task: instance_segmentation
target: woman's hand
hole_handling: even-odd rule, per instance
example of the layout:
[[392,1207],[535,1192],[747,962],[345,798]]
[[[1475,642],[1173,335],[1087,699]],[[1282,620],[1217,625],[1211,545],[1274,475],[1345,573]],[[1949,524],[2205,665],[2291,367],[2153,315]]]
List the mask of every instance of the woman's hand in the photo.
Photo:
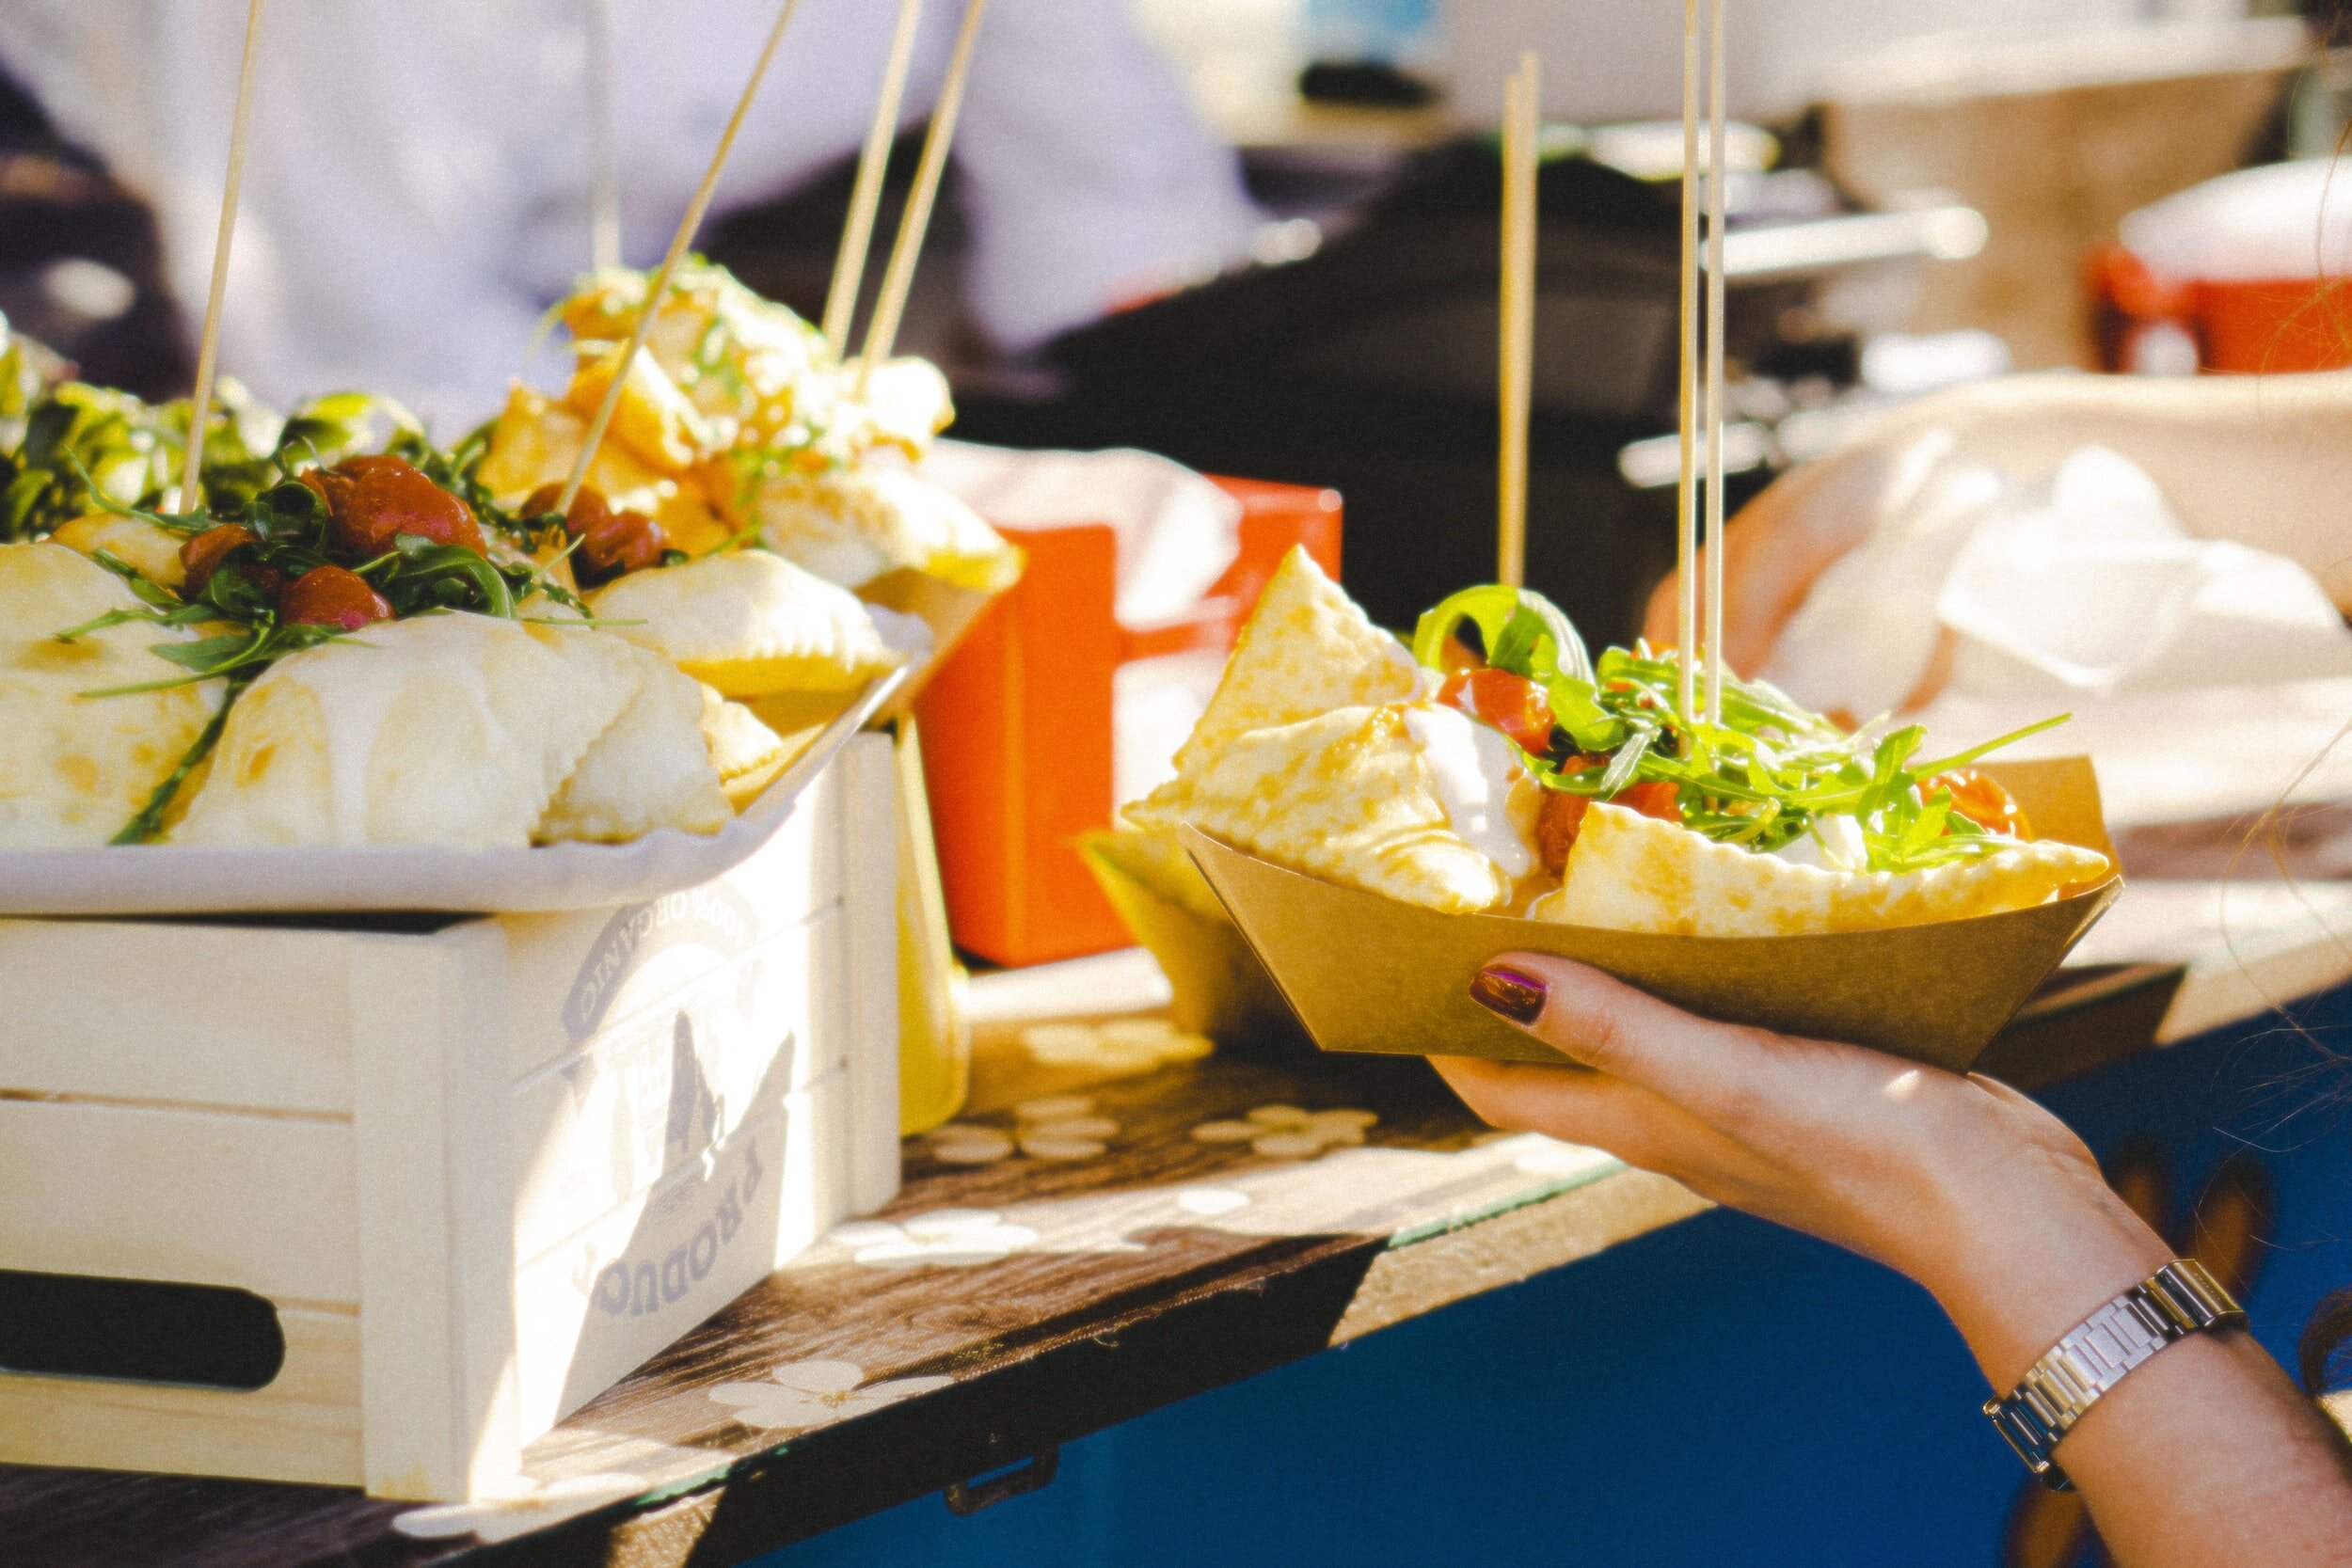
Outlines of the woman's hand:
[[1991,1381],[2004,1391],[2044,1349],[2090,1311],[2153,1272],[2170,1253],[2106,1186],[2089,1149],[2055,1117],[2020,1093],[1990,1080],[1914,1065],[1872,1051],[1703,1021],[1571,960],[1516,953],[1494,960],[1472,990],[1482,1002],[1581,1065],[1557,1067],[1441,1058],[1438,1069],[1485,1120],[1605,1148],[1634,1165],[1666,1174],[1705,1196],[1825,1239],[1898,1269],[1933,1291],[1969,1336]]
[[[1560,1067],[1440,1058],[1437,1067],[1486,1120],[1603,1148],[1714,1199],[1812,1233],[1889,1264],[1927,1286],[1954,1318],[1994,1389],[2005,1393],[2063,1333],[2169,1259],[2169,1248],[2107,1189],[2087,1148],[2044,1110],[1997,1082],[1918,1067],[1867,1050],[1702,1021],[1569,959],[1509,953],[1482,970],[1471,994],[1581,1065]],[[2247,1334],[2201,1334],[2163,1351],[2102,1396],[2057,1447],[2055,1458],[2086,1498],[2115,1560],[2139,1568],[2309,1568],[2343,1562],[2352,1544],[2352,1450]]]

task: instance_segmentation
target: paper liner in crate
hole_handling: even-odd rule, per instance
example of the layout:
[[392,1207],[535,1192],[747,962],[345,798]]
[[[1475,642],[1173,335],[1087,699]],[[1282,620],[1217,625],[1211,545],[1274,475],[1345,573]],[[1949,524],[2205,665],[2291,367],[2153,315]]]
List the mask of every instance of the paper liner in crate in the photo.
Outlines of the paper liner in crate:
[[[1558,1062],[1558,1055],[1470,1001],[1467,988],[1481,966],[1504,951],[1535,951],[1585,961],[1702,1016],[1817,1037],[1846,1040],[1951,1070],[1965,1070],[2120,894],[2120,876],[2042,905],[1956,921],[1827,934],[1744,938],[1667,937],[1495,915],[1441,913],[1292,871],[1237,850],[1188,826],[1181,837],[1249,945],[1316,1043],[1325,1051]],[[2095,775],[2085,758],[1979,765],[2010,792],[2042,836],[2112,853],[2101,816]]]
[[900,689],[930,665],[928,637],[918,626],[884,623],[884,640],[909,656],[907,664],[879,676],[855,694],[791,694],[755,701],[755,709],[786,742],[790,759],[736,818],[707,836],[664,828],[625,844],[565,842],[524,847],[478,849],[417,846],[203,847],[169,845],[0,850],[0,916],[55,916],[404,911],[516,913],[593,909],[650,899],[700,885],[737,867],[763,847],[790,816],[796,800],[859,731],[875,721]]

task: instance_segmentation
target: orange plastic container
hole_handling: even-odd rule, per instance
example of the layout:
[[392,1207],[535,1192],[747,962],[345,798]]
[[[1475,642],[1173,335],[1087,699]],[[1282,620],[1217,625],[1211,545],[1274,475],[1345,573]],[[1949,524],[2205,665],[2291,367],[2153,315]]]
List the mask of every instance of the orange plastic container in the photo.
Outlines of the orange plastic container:
[[1109,826],[1113,812],[1113,692],[1116,669],[1130,660],[1202,648],[1227,649],[1284,553],[1300,544],[1336,578],[1340,569],[1342,509],[1338,493],[1311,487],[1216,478],[1243,506],[1238,557],[1193,613],[1167,625],[1128,628],[1114,619],[1115,536],[1108,524],[1082,522],[1052,528],[1001,528],[1027,555],[1024,578],[984,612],[918,701],[927,784],[950,928],[958,948],[993,963],[1023,966],[1129,946],[1133,941],[1075,848],[1079,835]]
[[2284,373],[2352,367],[2352,281],[2340,277],[2172,282],[2156,278],[2137,258],[2118,245],[2095,252],[2087,269],[2100,367],[2110,372],[2137,368],[2139,335],[2161,325],[2182,330],[2196,343],[2198,370],[2221,372]]

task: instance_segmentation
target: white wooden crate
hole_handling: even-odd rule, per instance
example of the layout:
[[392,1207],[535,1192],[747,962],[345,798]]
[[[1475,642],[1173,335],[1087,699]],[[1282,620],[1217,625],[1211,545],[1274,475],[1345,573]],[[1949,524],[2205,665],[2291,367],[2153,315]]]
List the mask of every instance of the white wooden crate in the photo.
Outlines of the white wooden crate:
[[0,1461],[177,1471],[361,1485],[379,1497],[448,1500],[477,1496],[515,1472],[522,1446],[770,1273],[839,1218],[883,1203],[897,1190],[897,954],[892,765],[886,738],[863,735],[839,753],[769,846],[723,878],[640,906],[574,913],[410,922],[0,921],[0,1272],[230,1287],[273,1305],[284,1339],[283,1368],[255,1390],[0,1370]]

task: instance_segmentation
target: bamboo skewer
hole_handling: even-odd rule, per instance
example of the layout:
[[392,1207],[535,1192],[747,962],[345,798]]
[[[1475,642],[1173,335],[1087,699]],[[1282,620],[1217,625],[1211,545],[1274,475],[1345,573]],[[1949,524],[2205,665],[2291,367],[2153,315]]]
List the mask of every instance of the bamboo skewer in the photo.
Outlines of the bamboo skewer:
[[1679,292],[1677,546],[1677,642],[1678,710],[1686,721],[1696,711],[1695,673],[1698,610],[1696,544],[1695,436],[1698,413],[1698,217],[1697,196],[1699,64],[1699,0],[1684,0],[1683,163]]
[[1524,578],[1537,225],[1537,143],[1540,122],[1540,67],[1536,55],[1523,54],[1518,71],[1506,81],[1502,135],[1502,193],[1500,368],[1501,372],[1498,581],[1512,587],[1522,586]]
[[1710,0],[1709,47],[1706,348],[1705,397],[1707,461],[1705,578],[1707,712],[1710,723],[1722,722],[1724,676],[1723,630],[1724,626],[1724,356],[1726,293],[1724,260],[1728,175],[1726,165],[1726,0]]
[[846,355],[864,274],[922,8],[922,0],[901,0],[879,96],[859,161],[848,219],[842,234],[822,322],[822,331],[836,363]]
[[987,0],[969,0],[926,138],[914,180],[893,247],[861,356],[857,389],[863,396],[875,365],[888,356],[895,343],[919,254],[954,135],[975,46]]
[[586,0],[586,96],[591,122],[591,267],[598,273],[621,264],[620,218],[614,143],[611,0]]
[[613,366],[610,382],[583,437],[582,446],[554,510],[567,516],[612,419],[636,356],[642,349],[677,266],[706,214],[731,149],[789,23],[798,8],[799,0],[783,0],[776,19],[756,59],[751,75],[721,137],[708,167],[677,229],[659,270],[649,283],[635,327]]
[[180,492],[179,511],[201,511],[204,498],[200,486],[204,445],[217,361],[218,336],[249,130],[261,24],[265,0],[250,0],[244,43],[228,163],[194,387]]

